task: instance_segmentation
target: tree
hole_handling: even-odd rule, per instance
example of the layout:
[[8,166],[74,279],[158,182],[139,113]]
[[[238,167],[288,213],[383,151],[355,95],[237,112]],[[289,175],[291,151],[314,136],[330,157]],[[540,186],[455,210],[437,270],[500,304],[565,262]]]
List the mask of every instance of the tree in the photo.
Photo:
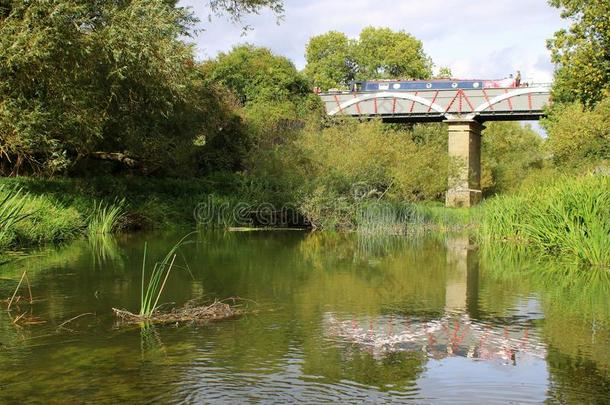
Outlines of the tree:
[[445,66],[446,67],[440,67],[438,73],[435,77],[437,78],[444,79],[449,79],[453,77],[453,76],[452,72],[450,68]]
[[543,150],[543,140],[529,125],[524,127],[515,122],[489,122],[482,134],[482,188],[486,194],[500,193],[515,190],[521,183],[530,171],[542,167],[544,155]]
[[306,56],[307,64],[305,72],[315,85],[327,89],[333,87],[346,87],[353,80],[390,79],[408,78],[423,79],[431,77],[432,71],[432,63],[429,57],[424,53],[422,43],[411,35],[403,31],[396,32],[386,28],[366,27],[360,34],[358,40],[350,40],[344,34],[333,31],[311,38],[306,49]]
[[[197,145],[210,144],[213,137],[223,129],[236,127],[234,117],[224,96],[212,86],[202,80],[195,66],[192,47],[182,41],[183,36],[192,34],[196,19],[189,9],[177,6],[175,0],[63,0],[33,1],[17,0],[0,2],[0,154],[2,167],[10,173],[17,173],[21,170],[54,173],[72,167],[81,160],[91,158],[113,159],[127,165],[139,164],[144,171],[178,169],[177,158],[182,158],[186,162],[196,161]],[[266,6],[278,7],[282,4],[277,0],[211,0],[211,4],[216,11],[225,10],[234,18]]]
[[317,86],[324,89],[328,89],[344,85],[355,79],[356,69],[356,63],[352,54],[355,46],[352,40],[348,39],[345,34],[335,31],[329,31],[331,32],[311,38],[306,47],[306,56],[307,64],[304,72],[312,81]]
[[262,101],[274,101],[293,100],[306,96],[311,92],[309,83],[306,78],[297,71],[293,63],[287,58],[275,55],[267,48],[256,47],[252,45],[235,46],[230,53],[222,53],[215,59],[204,63],[202,69],[207,81],[222,85],[234,92],[241,103],[245,106]]
[[431,77],[432,63],[429,57],[423,52],[423,43],[404,31],[395,32],[388,28],[382,28],[366,27],[360,34],[355,51],[355,59],[357,63],[357,80],[410,78],[411,79],[425,79]]
[[585,168],[610,160],[610,96],[601,101],[591,110],[586,110],[580,103],[573,103],[561,106],[553,110],[544,123],[548,133],[547,148],[550,153],[555,164],[560,167]]
[[568,30],[563,29],[555,33],[554,38],[547,42],[547,47],[551,50],[552,60],[557,66],[553,91],[553,97],[556,102],[567,102],[578,101],[588,107],[592,107],[606,95],[610,95],[610,27],[609,8],[607,0],[549,0],[551,5],[562,10],[562,17],[572,20],[572,24]]
[[260,149],[286,142],[296,130],[304,126],[304,120],[310,113],[318,110],[320,101],[311,91],[311,84],[295,67],[291,61],[284,57],[273,54],[269,49],[247,45],[242,45],[233,48],[230,53],[222,53],[215,59],[204,63],[201,69],[208,82],[223,86],[232,91],[243,108],[243,114],[247,123],[255,149],[254,153],[259,158]]

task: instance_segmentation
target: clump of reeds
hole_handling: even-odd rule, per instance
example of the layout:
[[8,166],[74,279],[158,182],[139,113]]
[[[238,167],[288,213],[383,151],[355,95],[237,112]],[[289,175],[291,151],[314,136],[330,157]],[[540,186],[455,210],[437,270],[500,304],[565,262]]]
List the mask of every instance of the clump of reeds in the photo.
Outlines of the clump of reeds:
[[361,204],[356,213],[356,230],[361,234],[374,236],[416,234],[428,231],[434,231],[441,232],[446,231],[461,230],[470,225],[470,216],[466,210],[457,210],[411,203],[393,203],[385,201],[373,201]]
[[[172,247],[161,261],[155,263],[148,279],[146,278],[147,266],[147,247],[145,243],[142,264],[140,311],[136,314],[129,311],[113,308],[115,314],[119,320],[130,323],[139,323],[143,322],[156,323],[197,322],[224,319],[240,315],[244,311],[221,301],[217,300],[210,304],[201,306],[195,306],[191,303],[182,308],[163,313],[158,311],[160,299],[172,270],[176,267],[175,262],[179,248],[185,244],[190,236],[198,232],[192,232],[183,237]],[[234,304],[236,299],[232,298]]]
[[481,238],[486,241],[499,240],[507,240],[527,244],[551,255],[566,255],[585,265],[606,267],[610,265],[610,177],[589,175],[579,178],[562,178],[552,184],[519,195],[497,197],[487,202],[482,211],[482,222],[479,233]]
[[394,204],[387,202],[376,201],[374,202],[368,202],[359,206],[356,215],[357,230],[360,234],[367,235],[402,235],[414,230],[419,229],[422,219],[414,205],[408,204]]
[[88,222],[88,232],[90,235],[101,234],[110,234],[118,230],[121,220],[125,215],[125,210],[126,206],[125,199],[117,200],[113,203],[109,203],[102,201],[94,201],[93,209]]
[[174,267],[177,251],[180,247],[191,234],[188,234],[178,241],[169,251],[161,261],[155,263],[151,272],[148,282],[145,281],[146,277],[147,244],[145,243],[142,264],[141,289],[140,310],[139,317],[150,317],[156,310],[158,303],[167,281]]
[[30,214],[23,211],[28,197],[27,193],[23,193],[21,188],[7,189],[3,186],[0,186],[0,194],[3,194],[3,197],[0,201],[0,243],[6,242],[7,236],[10,232],[12,232],[15,225],[30,216]]

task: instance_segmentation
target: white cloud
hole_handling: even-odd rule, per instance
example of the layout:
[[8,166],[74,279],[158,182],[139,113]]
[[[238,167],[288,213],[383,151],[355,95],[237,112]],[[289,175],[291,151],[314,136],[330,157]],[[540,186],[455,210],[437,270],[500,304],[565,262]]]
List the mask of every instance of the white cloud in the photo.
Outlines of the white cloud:
[[455,76],[467,78],[490,78],[503,77],[519,68],[525,77],[539,82],[550,81],[553,68],[544,42],[557,30],[566,24],[559,17],[559,11],[548,6],[547,0],[495,0],[491,1],[449,0],[285,0],[285,19],[277,26],[275,16],[268,12],[248,17],[246,22],[254,28],[242,36],[242,28],[222,19],[214,18],[211,24],[207,22],[208,10],[200,0],[182,0],[181,4],[191,6],[201,19],[206,30],[196,38],[199,57],[203,58],[214,57],[219,51],[228,51],[236,44],[246,42],[271,48],[275,53],[290,57],[299,69],[305,66],[304,53],[305,45],[310,37],[332,30],[344,32],[349,36],[356,37],[361,29],[369,25],[389,27],[396,30],[404,29],[423,41],[425,49],[437,66],[450,66]]

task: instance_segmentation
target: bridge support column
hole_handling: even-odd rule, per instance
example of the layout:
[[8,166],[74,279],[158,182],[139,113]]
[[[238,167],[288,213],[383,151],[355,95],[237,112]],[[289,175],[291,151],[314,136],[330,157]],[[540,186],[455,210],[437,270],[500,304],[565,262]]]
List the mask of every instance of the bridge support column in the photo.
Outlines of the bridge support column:
[[475,205],[481,201],[482,195],[480,182],[481,172],[481,165],[480,161],[481,149],[481,132],[484,127],[479,123],[475,121],[447,121],[448,125],[448,147],[449,157],[452,158],[452,166],[453,170],[449,177],[449,186],[446,197],[446,207],[469,207]]

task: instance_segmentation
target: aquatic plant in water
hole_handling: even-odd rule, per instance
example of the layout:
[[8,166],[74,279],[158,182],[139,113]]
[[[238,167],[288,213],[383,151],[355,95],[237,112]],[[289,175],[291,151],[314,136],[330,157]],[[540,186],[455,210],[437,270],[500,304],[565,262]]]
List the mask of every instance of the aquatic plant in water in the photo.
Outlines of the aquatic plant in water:
[[155,312],[161,295],[171,272],[175,264],[175,260],[177,255],[177,251],[189,237],[197,232],[193,232],[186,235],[181,239],[172,247],[161,261],[154,264],[150,277],[147,282],[145,281],[146,275],[147,244],[144,245],[144,250],[142,264],[141,289],[140,310],[139,315],[142,317],[149,317]]

